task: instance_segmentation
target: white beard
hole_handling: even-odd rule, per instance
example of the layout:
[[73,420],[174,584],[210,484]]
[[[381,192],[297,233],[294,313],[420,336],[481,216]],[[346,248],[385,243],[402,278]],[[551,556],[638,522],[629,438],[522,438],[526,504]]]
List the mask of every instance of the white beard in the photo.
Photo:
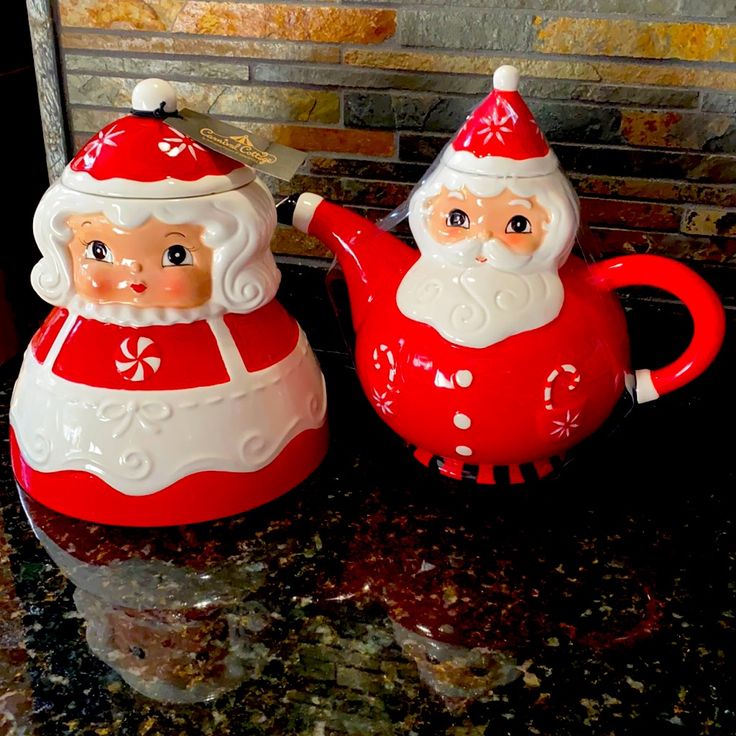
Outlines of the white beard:
[[[446,246],[448,259],[441,257],[436,251],[434,255],[423,254],[407,273],[400,284],[396,295],[398,308],[407,317],[431,326],[450,342],[462,346],[484,348],[517,334],[543,326],[558,316],[564,300],[564,289],[556,270],[520,273],[498,268],[512,269],[514,265],[522,267],[534,259],[530,256],[517,256],[497,242],[481,244],[469,241],[453,246]],[[488,260],[483,263],[476,262],[475,257],[482,254]]]

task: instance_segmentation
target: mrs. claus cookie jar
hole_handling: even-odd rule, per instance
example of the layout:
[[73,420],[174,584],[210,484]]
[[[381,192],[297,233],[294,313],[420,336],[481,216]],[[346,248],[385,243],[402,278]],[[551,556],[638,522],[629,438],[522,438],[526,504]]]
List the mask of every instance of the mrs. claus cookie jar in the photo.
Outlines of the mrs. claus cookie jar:
[[[700,374],[715,357],[724,336],[724,314],[717,296],[701,278],[680,263],[648,254],[620,257],[589,265],[570,254],[580,222],[577,197],[518,91],[518,70],[504,65],[494,73],[494,89],[471,115],[409,200],[409,222],[418,252],[361,217],[307,192],[278,204],[279,219],[322,240],[336,255],[347,282],[356,337],[355,360],[363,390],[382,419],[415,449],[415,457],[449,477],[486,483],[519,482],[547,475],[568,450],[601,427],[627,389],[642,403],[678,388]],[[627,285],[647,285],[663,289],[681,298],[694,320],[694,335],[682,356],[662,369],[630,371],[625,316],[612,290]]]
[[133,113],[105,127],[85,145],[43,197],[34,218],[34,234],[43,257],[32,272],[33,287],[54,309],[30,343],[13,395],[10,413],[12,461],[17,481],[32,497],[59,512],[97,522],[127,525],[165,525],[195,522],[235,514],[265,503],[295,486],[317,467],[327,448],[325,382],[303,331],[274,298],[281,277],[268,246],[277,221],[273,198],[252,169],[196,143],[175,129],[176,96],[172,87],[161,80],[145,80],[133,90]]

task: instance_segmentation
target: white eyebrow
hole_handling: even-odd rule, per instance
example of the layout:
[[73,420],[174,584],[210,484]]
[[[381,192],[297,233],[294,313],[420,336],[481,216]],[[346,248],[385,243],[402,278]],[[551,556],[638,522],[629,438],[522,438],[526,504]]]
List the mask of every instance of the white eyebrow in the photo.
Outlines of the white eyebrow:
[[455,190],[453,191],[448,191],[448,195],[450,198],[457,199],[463,201],[466,199],[464,193],[460,191]]
[[528,209],[532,209],[532,205],[530,201],[525,199],[515,199],[508,202],[509,206],[515,205],[519,205]]

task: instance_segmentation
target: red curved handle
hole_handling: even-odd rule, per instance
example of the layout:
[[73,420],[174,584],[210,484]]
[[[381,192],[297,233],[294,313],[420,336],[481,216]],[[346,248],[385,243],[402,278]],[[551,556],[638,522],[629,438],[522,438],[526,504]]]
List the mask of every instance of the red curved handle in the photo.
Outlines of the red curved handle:
[[665,257],[653,255],[631,255],[609,259],[592,265],[591,270],[594,281],[608,289],[639,285],[656,287],[672,294],[682,301],[690,313],[693,321],[693,336],[686,350],[673,362],[658,370],[637,370],[637,399],[641,403],[655,399],[684,385],[698,376],[707,368],[716,356],[723,341],[725,330],[725,314],[718,296],[705,280],[681,263]]

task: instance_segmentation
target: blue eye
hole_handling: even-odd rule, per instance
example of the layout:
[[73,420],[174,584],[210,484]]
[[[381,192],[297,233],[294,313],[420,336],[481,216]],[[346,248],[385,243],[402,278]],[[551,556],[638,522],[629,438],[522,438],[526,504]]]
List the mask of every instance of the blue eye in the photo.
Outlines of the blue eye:
[[191,252],[182,245],[178,244],[169,247],[164,251],[162,259],[162,266],[165,267],[189,265],[193,265],[193,258]]

